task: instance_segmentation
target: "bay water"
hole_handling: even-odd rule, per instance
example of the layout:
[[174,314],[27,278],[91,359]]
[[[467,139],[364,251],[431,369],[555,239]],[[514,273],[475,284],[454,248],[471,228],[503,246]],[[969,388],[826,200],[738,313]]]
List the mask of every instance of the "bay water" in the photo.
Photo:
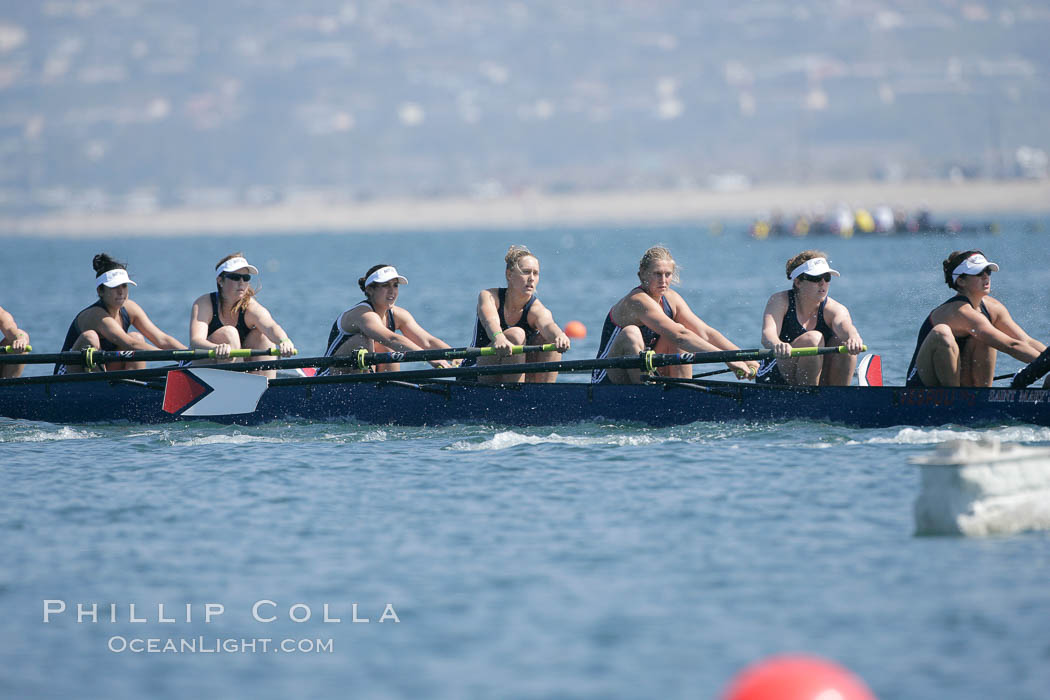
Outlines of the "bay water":
[[[859,674],[880,698],[1043,698],[1050,687],[1050,543],[1045,532],[983,539],[915,537],[912,512],[919,476],[907,460],[945,439],[993,437],[1030,444],[1050,444],[1050,430],[1026,425],[859,430],[831,423],[701,423],[662,429],[597,423],[508,429],[500,425],[399,426],[289,421],[247,428],[201,422],[156,426],[92,423],[57,425],[0,419],[0,612],[0,696],[13,698],[360,697],[715,698],[741,668],[772,653],[805,652],[830,658]],[[91,256],[104,250],[129,263],[133,296],[161,328],[186,340],[191,302],[212,288],[215,262],[238,249],[261,269],[259,297],[305,355],[320,354],[336,315],[362,298],[356,282],[373,263],[392,263],[409,279],[398,300],[422,325],[454,346],[469,343],[478,290],[503,282],[503,255],[513,242],[529,246],[542,262],[539,295],[560,323],[579,319],[590,331],[565,357],[593,358],[607,308],[636,283],[637,262],[648,245],[666,243],[682,267],[680,291],[698,314],[742,347],[757,347],[764,301],[786,285],[784,262],[805,247],[821,247],[839,272],[830,294],[848,306],[868,347],[882,355],[887,383],[901,383],[918,328],[929,309],[950,296],[939,263],[953,249],[980,248],[1000,266],[991,291],[1033,337],[1050,340],[1047,220],[1004,217],[996,234],[753,240],[738,227],[696,225],[335,235],[146,237],[81,240],[8,238],[2,306],[14,314],[38,351],[57,351],[74,314],[95,300]],[[1001,356],[1000,374],[1020,366]]]

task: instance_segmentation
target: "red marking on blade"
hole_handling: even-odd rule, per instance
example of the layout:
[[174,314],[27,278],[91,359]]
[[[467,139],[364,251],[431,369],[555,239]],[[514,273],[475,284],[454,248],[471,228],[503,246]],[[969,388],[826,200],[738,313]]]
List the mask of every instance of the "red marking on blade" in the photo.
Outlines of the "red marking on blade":
[[317,372],[317,368],[307,367],[309,368],[302,368],[301,371],[303,375],[308,377],[312,377],[316,376]]
[[198,379],[188,371],[184,370],[168,371],[163,404],[163,410],[168,413],[177,414],[184,410],[204,396],[211,392],[212,388]]
[[869,386],[883,386],[883,381],[881,359],[881,355],[872,355],[870,363],[869,362],[865,376]]

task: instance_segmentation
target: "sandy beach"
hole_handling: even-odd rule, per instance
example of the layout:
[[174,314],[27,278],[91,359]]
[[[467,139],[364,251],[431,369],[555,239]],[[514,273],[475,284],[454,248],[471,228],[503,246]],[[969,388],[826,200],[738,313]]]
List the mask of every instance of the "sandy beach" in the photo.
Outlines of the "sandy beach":
[[161,209],[146,213],[67,213],[26,217],[0,217],[0,235],[68,238],[119,235],[139,236],[382,231],[413,230],[511,229],[565,225],[629,225],[635,223],[706,221],[751,218],[779,210],[787,216],[821,205],[830,208],[839,203],[869,208],[885,203],[910,212],[924,206],[939,220],[951,217],[987,218],[1003,212],[1036,214],[1050,212],[1050,180],[997,182],[983,181],[956,183],[933,181],[890,183],[837,183],[756,187],[741,191],[681,190],[585,193],[565,195],[528,194],[487,199],[458,198],[440,199],[387,199],[348,204],[292,204],[255,208],[201,209]]

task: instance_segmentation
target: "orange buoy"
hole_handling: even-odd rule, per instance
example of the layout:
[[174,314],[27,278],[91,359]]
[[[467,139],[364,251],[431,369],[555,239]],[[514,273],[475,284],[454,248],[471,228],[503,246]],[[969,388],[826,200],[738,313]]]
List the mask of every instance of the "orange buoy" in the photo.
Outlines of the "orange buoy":
[[820,698],[835,698],[839,700],[876,700],[874,696],[861,679],[834,663],[820,658],[802,655],[784,655],[769,658],[750,666],[737,675],[729,689],[724,695],[724,700],[816,700]]
[[570,338],[581,339],[586,337],[587,331],[585,326],[581,321],[573,320],[567,323],[564,329],[565,332]]

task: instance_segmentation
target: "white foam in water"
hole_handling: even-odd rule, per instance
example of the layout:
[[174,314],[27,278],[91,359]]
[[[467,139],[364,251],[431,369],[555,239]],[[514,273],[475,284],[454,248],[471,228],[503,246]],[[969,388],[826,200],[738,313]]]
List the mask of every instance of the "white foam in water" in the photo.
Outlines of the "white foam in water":
[[845,444],[898,444],[913,445],[936,444],[953,440],[965,440],[976,441],[991,438],[1012,442],[1050,442],[1050,428],[1026,426],[1011,426],[1001,428],[985,430],[961,429],[956,430],[939,428],[931,429],[903,428],[893,437],[875,437],[860,441],[850,441]]
[[229,444],[240,445],[254,443],[285,443],[290,441],[281,438],[247,435],[236,433],[235,434],[225,435],[221,434],[183,440],[172,440],[172,446],[196,446],[218,444]]
[[973,536],[1009,534],[1030,530],[1050,530],[1050,448],[1002,444],[996,437],[979,441],[957,440],[942,444],[934,454],[917,457],[910,460],[921,467],[921,490],[914,507],[917,534],[959,534]]
[[10,436],[0,436],[0,442],[41,442],[88,439],[98,437],[98,435],[89,431],[77,430],[67,426],[50,429],[42,429],[23,432]]
[[680,440],[676,438],[656,438],[645,435],[610,435],[597,437],[563,436],[553,433],[546,436],[526,435],[511,431],[498,432],[491,438],[480,443],[475,443],[464,440],[453,443],[448,449],[468,451],[499,450],[511,448],[519,445],[560,444],[579,446],[607,445],[612,446],[636,446],[654,444]]

